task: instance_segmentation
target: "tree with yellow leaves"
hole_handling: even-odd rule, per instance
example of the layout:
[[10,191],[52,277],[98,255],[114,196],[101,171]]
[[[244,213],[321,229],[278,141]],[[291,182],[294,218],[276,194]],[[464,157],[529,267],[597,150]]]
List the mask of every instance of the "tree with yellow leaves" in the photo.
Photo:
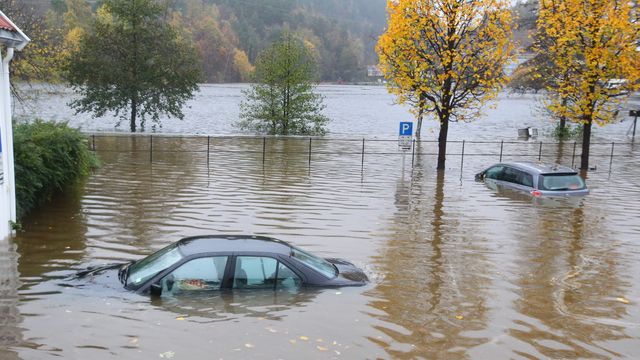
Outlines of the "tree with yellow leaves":
[[438,160],[437,169],[444,169],[449,121],[469,121],[478,116],[481,108],[486,102],[494,98],[507,81],[504,71],[505,64],[512,60],[513,46],[511,42],[512,18],[509,0],[389,0],[387,4],[388,12],[388,28],[380,38],[377,47],[382,71],[390,81],[389,91],[397,95],[400,103],[412,103],[418,119],[417,134],[419,138],[422,114],[433,113],[440,123]]
[[564,117],[583,126],[581,169],[588,169],[591,132],[592,124],[603,125],[614,121],[620,103],[630,92],[638,89],[640,85],[640,53],[636,48],[640,30],[640,26],[633,12],[633,4],[627,0],[540,0],[539,16],[537,25],[539,37],[546,38],[547,46],[538,50],[546,52],[551,59],[555,75],[551,95],[547,102],[548,109],[558,117]]

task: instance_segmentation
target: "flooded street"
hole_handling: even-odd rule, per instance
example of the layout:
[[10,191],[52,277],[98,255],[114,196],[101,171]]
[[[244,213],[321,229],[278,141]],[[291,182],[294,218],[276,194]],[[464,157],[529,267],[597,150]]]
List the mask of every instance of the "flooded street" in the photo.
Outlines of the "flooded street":
[[[455,359],[640,358],[640,193],[638,189],[640,150],[637,144],[615,144],[616,158],[594,156],[587,181],[592,193],[581,200],[542,200],[507,191],[495,191],[474,180],[474,174],[499,160],[497,156],[467,156],[449,156],[446,173],[435,172],[434,144],[424,144],[412,167],[411,155],[402,160],[395,143],[372,143],[362,163],[359,142],[315,141],[310,165],[306,139],[269,139],[263,163],[261,139],[215,139],[208,166],[202,138],[159,138],[154,144],[153,163],[149,158],[147,138],[140,137],[98,137],[96,147],[102,166],[83,183],[23,219],[24,230],[8,243],[0,243],[0,359],[391,359]],[[91,266],[140,258],[183,237],[205,234],[255,234],[279,238],[322,256],[347,258],[365,270],[372,282],[364,287],[312,290],[290,294],[262,292],[154,299],[110,286],[69,278],[77,271]],[[528,109],[532,103],[516,99],[498,105],[499,119],[489,116],[485,124],[452,124],[451,139],[508,141],[524,123],[544,128],[533,116],[503,109]],[[353,134],[393,137],[405,110],[376,114],[371,130],[359,119]],[[594,142],[626,141],[627,122],[596,130]],[[572,143],[545,147],[544,160],[571,164]],[[348,124],[337,120],[332,127],[333,134],[348,135]],[[227,123],[200,133],[227,133]],[[390,98],[386,96],[366,112],[387,106]],[[608,154],[611,145],[597,145],[594,154]],[[537,153],[537,143],[523,144],[528,153]],[[427,127],[426,140],[435,138],[432,123]],[[481,151],[470,145],[468,153]],[[450,152],[458,153],[455,143]]]

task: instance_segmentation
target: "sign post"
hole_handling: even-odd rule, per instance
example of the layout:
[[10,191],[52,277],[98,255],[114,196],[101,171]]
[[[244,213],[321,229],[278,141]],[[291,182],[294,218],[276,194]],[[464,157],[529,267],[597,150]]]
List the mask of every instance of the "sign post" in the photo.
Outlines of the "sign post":
[[632,136],[632,142],[634,141],[635,137],[637,120],[640,115],[640,110],[630,110],[629,112],[629,116],[634,117],[633,129]]
[[399,127],[398,147],[401,152],[402,150],[402,171],[403,177],[405,170],[405,163],[406,153],[412,148],[413,126],[413,122],[400,122]]
[[411,148],[413,132],[413,122],[400,122],[399,133],[398,144],[399,150],[405,152],[410,150]]

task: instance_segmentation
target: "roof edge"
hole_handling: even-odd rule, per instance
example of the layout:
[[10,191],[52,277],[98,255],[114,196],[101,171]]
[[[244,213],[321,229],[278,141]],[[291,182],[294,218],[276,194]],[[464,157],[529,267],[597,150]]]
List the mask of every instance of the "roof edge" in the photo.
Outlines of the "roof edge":
[[15,30],[23,39],[23,43],[22,41],[17,47],[14,48],[20,51],[32,40],[19,28],[19,27],[15,25],[15,23],[0,10],[0,16],[2,16]]

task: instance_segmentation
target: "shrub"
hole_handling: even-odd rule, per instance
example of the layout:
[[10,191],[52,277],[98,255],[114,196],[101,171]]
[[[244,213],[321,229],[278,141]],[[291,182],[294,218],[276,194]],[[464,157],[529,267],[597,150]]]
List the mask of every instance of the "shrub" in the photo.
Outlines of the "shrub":
[[574,125],[566,124],[564,128],[561,127],[559,121],[554,127],[551,132],[551,136],[558,140],[568,139],[572,139],[579,140],[582,138],[582,130],[583,130],[582,126],[578,124]]
[[55,192],[63,190],[65,186],[73,184],[79,178],[88,175],[90,171],[98,166],[97,157],[88,149],[87,139],[79,130],[71,128],[65,123],[54,123],[37,120],[31,123],[18,124],[14,126],[14,146],[16,189],[17,215],[18,219],[34,208],[49,200]]

